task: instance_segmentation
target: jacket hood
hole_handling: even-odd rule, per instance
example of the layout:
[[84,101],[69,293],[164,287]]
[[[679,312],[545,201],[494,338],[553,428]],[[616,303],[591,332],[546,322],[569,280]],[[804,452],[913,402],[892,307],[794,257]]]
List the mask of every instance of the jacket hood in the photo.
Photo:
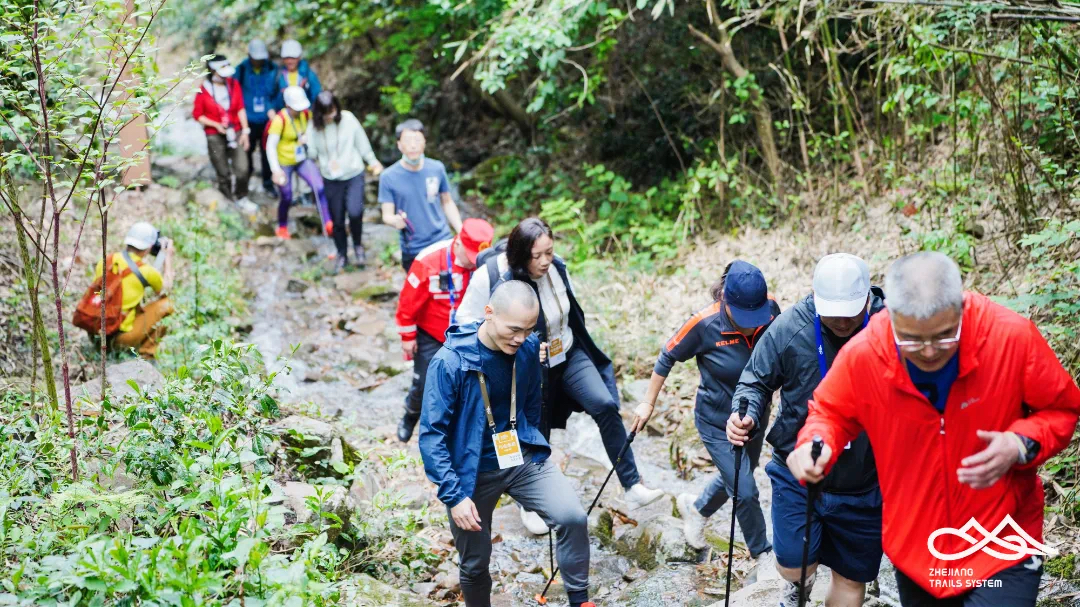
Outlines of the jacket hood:
[[[962,377],[977,368],[980,353],[988,341],[991,328],[998,322],[1016,322],[1009,317],[997,313],[1002,309],[984,295],[972,292],[965,292],[962,314],[962,326],[959,349],[960,363],[959,376]],[[907,372],[896,349],[889,312],[881,314],[875,315],[864,333],[871,344],[871,350],[883,363],[887,378],[899,384],[899,379],[907,379]]]
[[479,345],[478,330],[483,321],[476,321],[462,325],[451,325],[447,331],[444,345],[447,349],[457,354],[461,362],[462,369],[466,371],[481,370],[481,363]]

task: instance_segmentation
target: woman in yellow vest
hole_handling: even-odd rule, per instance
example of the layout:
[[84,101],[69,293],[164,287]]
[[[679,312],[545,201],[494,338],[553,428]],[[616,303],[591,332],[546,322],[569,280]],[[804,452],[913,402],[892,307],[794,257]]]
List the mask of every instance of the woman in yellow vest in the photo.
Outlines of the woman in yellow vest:
[[294,172],[304,180],[315,194],[318,208],[327,237],[333,233],[333,227],[324,192],[324,184],[318,166],[307,155],[306,134],[310,117],[310,103],[303,89],[297,86],[290,86],[284,90],[285,109],[275,115],[270,124],[266,144],[267,158],[272,171],[272,180],[280,190],[277,237],[289,240],[288,213],[293,198],[292,179]]

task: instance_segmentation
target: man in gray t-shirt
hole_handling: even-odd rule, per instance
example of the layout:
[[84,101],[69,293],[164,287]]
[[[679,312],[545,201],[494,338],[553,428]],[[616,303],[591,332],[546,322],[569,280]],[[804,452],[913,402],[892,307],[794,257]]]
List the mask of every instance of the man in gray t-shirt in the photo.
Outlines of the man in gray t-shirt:
[[379,187],[378,200],[381,205],[383,222],[399,229],[403,268],[408,272],[413,260],[422,250],[430,245],[452,238],[454,233],[460,232],[462,222],[459,211],[449,192],[449,183],[444,165],[439,161],[423,156],[426,142],[421,121],[410,119],[399,125],[396,130],[401,159],[382,173]]

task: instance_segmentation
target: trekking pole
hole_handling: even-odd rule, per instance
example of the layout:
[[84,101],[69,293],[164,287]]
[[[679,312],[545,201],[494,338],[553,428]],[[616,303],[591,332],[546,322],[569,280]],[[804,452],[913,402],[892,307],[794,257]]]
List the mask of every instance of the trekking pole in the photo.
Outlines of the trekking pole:
[[[616,468],[619,464],[636,436],[636,430],[629,433],[625,443],[621,448],[611,469],[607,475],[598,492],[587,511],[587,518],[592,512]],[[541,594],[536,594],[534,598],[538,604],[543,605],[547,604],[546,594],[557,575],[560,569],[556,567]]]
[[[819,488],[818,483],[807,483],[807,502],[803,541],[803,549],[800,580],[798,607],[804,607],[808,598],[806,594],[806,581],[809,553],[811,521],[813,510],[813,504],[816,499]],[[814,465],[821,454],[823,446],[823,439],[816,434],[813,439],[811,454]]]
[[[735,477],[732,498],[732,512],[729,539],[725,599],[725,607],[728,607],[730,600],[730,591],[732,571],[735,525],[738,502],[738,492],[743,446],[733,446],[733,450],[735,459],[734,464]],[[741,398],[738,404],[738,412],[740,423],[747,413],[749,403],[747,398]]]

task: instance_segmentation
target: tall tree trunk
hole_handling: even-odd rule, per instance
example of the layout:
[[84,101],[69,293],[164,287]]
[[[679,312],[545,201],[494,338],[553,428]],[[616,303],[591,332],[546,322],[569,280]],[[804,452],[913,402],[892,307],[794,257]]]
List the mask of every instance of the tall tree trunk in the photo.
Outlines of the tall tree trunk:
[[[63,322],[63,309],[58,268],[59,254],[60,224],[60,210],[54,206],[53,213],[53,256],[51,264],[54,300],[59,341],[59,352],[61,359],[62,377],[65,396],[65,403],[69,437],[72,441],[70,456],[72,468],[72,482],[78,481],[78,465],[75,440],[75,428],[71,394],[70,372],[66,348],[66,340]],[[55,197],[52,202],[55,206]]]
[[[100,329],[99,334],[101,363],[100,376],[101,390],[100,397],[103,404],[105,400],[108,384],[106,371],[107,357],[106,310],[105,302],[106,298],[105,279],[106,274],[110,269],[107,264],[107,231],[108,211],[107,207],[101,206],[101,254],[102,272],[100,294]],[[99,205],[104,205],[104,190],[103,187],[100,191]]]
[[[36,344],[35,349],[40,350],[43,370],[47,392],[53,409],[57,410],[59,406],[52,361],[51,354],[39,301],[39,279],[34,270],[36,265],[30,255],[23,224],[23,215],[18,209],[12,208],[21,258],[24,270],[24,280],[27,285],[32,314],[32,338]],[[36,354],[33,361],[36,362]]]
[[[772,123],[772,115],[757,86],[749,88],[750,99],[761,148],[761,153],[768,169],[773,183],[774,193],[779,199],[784,199],[783,169],[781,160],[776,146]],[[732,49],[730,36],[723,24],[718,21],[714,22],[719,40],[715,40],[705,33],[698,30],[692,25],[688,25],[690,33],[711,48],[718,54],[725,69],[738,79],[750,76],[749,72],[736,58]],[[714,3],[710,0],[709,4],[712,16],[716,14]]]

